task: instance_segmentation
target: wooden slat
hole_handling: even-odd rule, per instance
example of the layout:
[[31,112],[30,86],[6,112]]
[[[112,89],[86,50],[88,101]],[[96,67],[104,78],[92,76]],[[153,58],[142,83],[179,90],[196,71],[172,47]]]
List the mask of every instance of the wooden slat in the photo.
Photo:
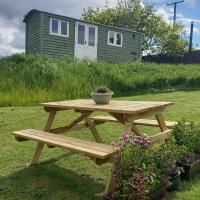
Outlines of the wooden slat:
[[[80,139],[66,136],[64,135],[57,135],[50,133],[36,130],[32,129],[26,129],[19,132],[24,132],[29,134],[33,134],[37,136],[47,138],[51,138],[53,140],[62,142],[67,143],[76,144],[80,146],[88,148],[88,146],[93,149],[102,151],[107,152],[109,152],[113,150],[113,147],[111,145],[107,145],[100,143],[98,143],[90,141]],[[96,145],[97,144],[99,145]]]
[[16,131],[12,133],[16,136],[34,140],[39,142],[65,148],[76,152],[82,153],[91,157],[93,157],[103,159],[107,158],[112,155],[115,151],[115,148],[110,145],[102,144],[97,143],[78,139],[60,135],[57,135],[50,133],[42,131],[39,131],[31,129],[26,129],[28,130]]
[[[138,119],[140,120],[136,120],[135,119],[134,124],[138,125],[142,125],[151,126],[158,127],[158,122],[156,120],[144,119]],[[170,128],[174,128],[178,123],[179,122],[171,121],[165,121],[167,127]]]
[[162,132],[167,130],[167,126],[163,115],[162,114],[162,113],[158,114],[155,115],[160,128],[160,129]]
[[[88,128],[88,124],[85,122],[81,122],[77,124],[71,128],[69,128],[66,126],[56,128],[50,129],[50,130],[49,132],[57,134],[71,131],[75,131],[75,130],[77,131],[82,129],[83,128]],[[94,124],[97,125],[102,124],[105,122],[95,121]]]
[[33,134],[32,133],[39,136],[50,137],[52,140],[74,144],[76,144],[80,146],[88,148],[88,146],[93,149],[102,151],[108,153],[113,150],[113,147],[111,145],[107,145],[100,143],[98,143],[98,146],[96,142],[89,141],[76,138],[70,137],[63,135],[58,135],[46,132],[43,132],[31,129],[28,129],[24,131],[31,133],[29,134]]
[[[123,114],[115,113],[111,113],[110,112],[111,116],[104,116],[108,118],[109,118],[109,117],[113,119],[113,121],[118,122],[124,123],[124,121]],[[94,121],[96,121],[95,119]],[[103,120],[102,119],[102,121],[103,121]]]
[[[135,120],[134,123],[136,125],[143,125],[157,127],[159,126],[157,120],[143,119],[137,119],[139,120]],[[95,121],[106,122],[104,121],[113,122],[120,122],[117,119],[111,116],[94,116],[90,118]],[[171,121],[165,121],[167,127],[170,128],[174,128],[177,124],[177,122]]]
[[98,143],[102,143],[102,141],[101,137],[100,137],[98,132],[95,126],[93,121],[88,117],[87,119],[86,117],[86,122],[92,133],[95,139]]
[[168,139],[170,137],[171,133],[173,130],[171,129],[169,129],[165,131],[158,134],[154,135],[150,137],[151,143],[154,144],[154,143],[162,141]]
[[126,101],[112,100],[109,104],[105,105],[99,105],[95,104],[93,100],[87,100],[81,99],[79,100],[74,100],[55,102],[43,103],[42,105],[47,109],[74,109],[86,111],[102,111],[114,113],[116,113],[137,114],[143,112],[149,112],[147,111],[161,108],[159,109],[164,109],[165,107],[174,104],[171,102],[158,102],[138,101]]
[[71,128],[68,128],[68,126],[66,126],[50,129],[51,134],[52,133],[56,133],[57,134],[66,132],[74,130],[72,131],[77,130],[79,130],[83,128],[87,128],[88,127],[86,122],[81,122],[75,125]]
[[68,125],[65,127],[69,129],[74,127],[76,124],[80,122],[91,114],[93,112],[85,112],[83,113],[76,119]]
[[145,133],[141,132],[136,126],[132,126],[131,131],[137,135],[140,136],[144,137],[148,137]]
[[[50,129],[54,121],[57,111],[51,110],[49,113],[49,115],[44,128],[44,131],[48,131],[46,132],[50,131]],[[37,148],[36,149],[35,154],[32,159],[31,163],[36,163],[38,161],[42,151],[42,147],[39,147],[43,145],[40,145],[38,144]],[[48,145],[49,148],[53,148],[55,146]],[[41,151],[37,150],[40,149],[41,149]]]

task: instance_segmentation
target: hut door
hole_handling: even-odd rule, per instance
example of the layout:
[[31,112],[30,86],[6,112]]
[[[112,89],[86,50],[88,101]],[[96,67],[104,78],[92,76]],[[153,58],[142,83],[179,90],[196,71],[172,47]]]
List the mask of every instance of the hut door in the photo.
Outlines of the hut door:
[[74,51],[75,57],[82,59],[80,58],[87,58],[93,60],[97,58],[97,44],[98,32],[98,28],[97,26],[79,22],[76,23],[75,34],[75,53]]

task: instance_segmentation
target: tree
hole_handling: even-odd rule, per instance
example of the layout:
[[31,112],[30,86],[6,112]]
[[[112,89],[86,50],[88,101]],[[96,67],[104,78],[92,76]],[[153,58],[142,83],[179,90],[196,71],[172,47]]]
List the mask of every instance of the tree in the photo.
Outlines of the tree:
[[95,9],[91,8],[85,9],[82,14],[82,18],[87,21],[92,22],[121,27],[128,29],[130,29],[135,31],[142,32],[144,36],[143,43],[143,53],[149,53],[151,54],[156,53],[158,54],[179,55],[183,53],[187,45],[187,40],[182,39],[182,35],[186,33],[182,25],[178,23],[174,26],[166,21],[161,15],[157,14],[155,9],[153,5],[148,4],[144,6],[141,4],[141,0],[119,0],[116,6],[111,9],[107,3],[103,9]]

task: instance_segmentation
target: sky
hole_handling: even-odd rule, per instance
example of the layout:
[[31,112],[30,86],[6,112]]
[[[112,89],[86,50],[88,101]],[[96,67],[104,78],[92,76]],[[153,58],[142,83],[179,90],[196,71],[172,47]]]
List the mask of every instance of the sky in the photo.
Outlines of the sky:
[[[76,18],[80,18],[83,10],[85,8],[91,7],[96,8],[102,8],[105,4],[106,0],[42,0],[0,0],[0,57],[10,55],[14,53],[24,52],[25,44],[25,25],[22,21],[27,12],[32,9],[36,9],[63,15]],[[185,0],[185,3],[178,4],[177,9],[177,21],[183,23],[187,31],[186,39],[189,39],[190,23],[194,20],[194,39],[193,41],[194,47],[200,49],[200,0]],[[170,24],[173,20],[173,6],[167,6],[166,3],[172,3],[174,0],[143,0],[142,3],[144,4],[149,3],[153,3],[158,13],[162,15]],[[107,0],[110,6],[114,6],[118,0]]]

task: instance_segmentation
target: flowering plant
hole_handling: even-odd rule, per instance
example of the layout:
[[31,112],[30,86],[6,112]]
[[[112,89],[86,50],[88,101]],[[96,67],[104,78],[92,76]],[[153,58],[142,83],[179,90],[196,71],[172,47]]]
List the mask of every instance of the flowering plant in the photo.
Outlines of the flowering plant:
[[108,93],[112,92],[110,89],[104,86],[99,86],[101,87],[97,87],[94,92],[97,93]]
[[122,135],[118,142],[113,142],[112,144],[120,149],[114,160],[116,168],[113,173],[115,177],[118,188],[114,195],[118,199],[137,199],[144,200],[148,199],[148,195],[150,191],[154,189],[157,185],[161,183],[162,179],[160,171],[155,160],[155,153],[150,147],[150,139],[146,137],[137,136],[132,134],[128,135]]
[[174,130],[173,133],[175,141],[175,142],[179,147],[180,148],[185,148],[186,150],[186,152],[182,160],[182,163],[185,164],[191,164],[200,158],[200,126],[195,124],[192,122],[186,122],[185,120],[181,120],[183,121],[180,121]]
[[180,147],[175,143],[174,138],[169,138],[169,139],[159,146],[158,150],[157,151],[157,156],[156,156],[158,164],[163,173],[170,175],[175,173],[179,172],[180,169],[177,164],[181,162],[183,159],[186,153],[186,148],[185,148],[182,146]]

